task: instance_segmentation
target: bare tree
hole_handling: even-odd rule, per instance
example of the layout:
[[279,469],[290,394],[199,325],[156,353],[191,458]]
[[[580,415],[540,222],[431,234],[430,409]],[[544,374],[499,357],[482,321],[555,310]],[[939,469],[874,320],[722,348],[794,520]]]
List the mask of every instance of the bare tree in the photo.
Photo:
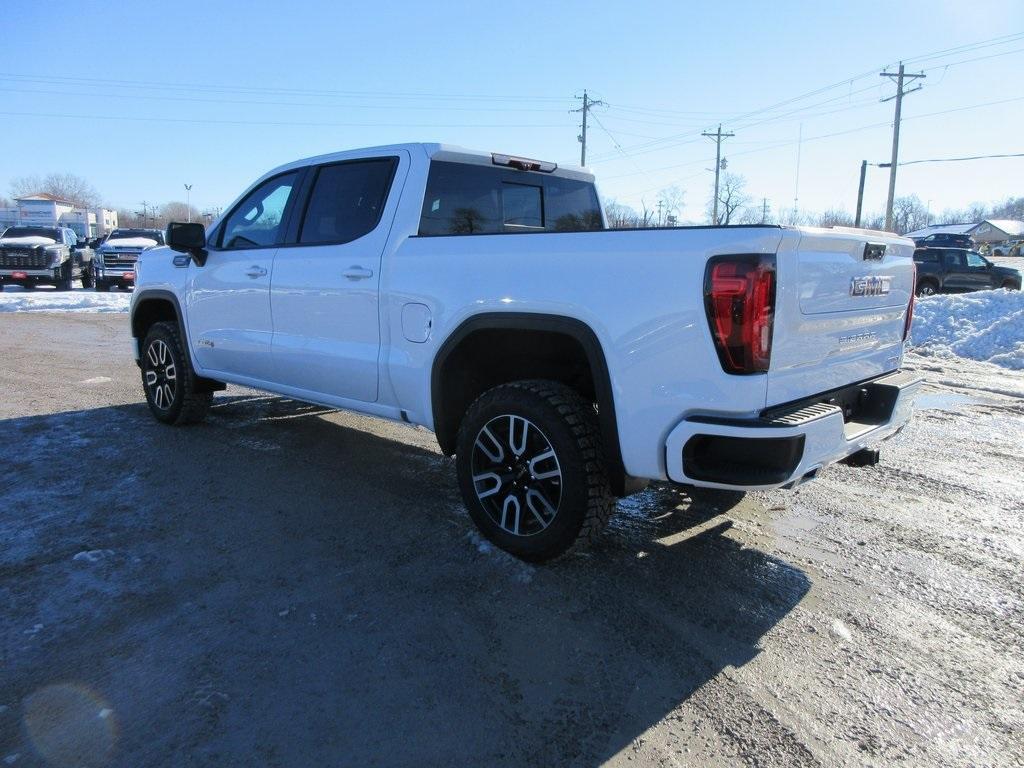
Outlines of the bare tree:
[[647,202],[642,199],[641,202],[641,210],[640,223],[639,225],[641,228],[653,226],[655,218],[655,209],[649,208]]
[[876,230],[880,231],[884,230],[885,222],[885,213],[877,212],[862,217],[861,227],[865,229]]
[[893,205],[893,224],[895,231],[901,234],[919,229],[927,226],[928,214],[926,206],[916,195],[902,196],[895,199]]
[[35,175],[14,178],[10,184],[12,196],[19,197],[40,193],[52,195],[82,208],[91,208],[101,206],[102,198],[98,191],[85,179],[74,174],[66,173],[51,173],[43,177]]
[[1019,197],[1015,198],[1008,198],[1002,202],[993,206],[991,210],[990,214],[987,218],[1001,219],[1024,220],[1024,197]]
[[[742,175],[730,173],[724,173],[720,178],[718,200],[719,217],[718,224],[727,225],[731,223],[735,215],[749,204],[750,198],[745,190],[746,180]],[[708,203],[706,211],[709,222],[713,219],[714,202],[713,198]]]
[[678,220],[678,215],[682,208],[684,203],[685,191],[677,185],[673,185],[663,189],[659,192],[657,205],[659,214],[658,222],[659,226],[672,225]]
[[827,227],[840,226],[851,227],[855,224],[854,216],[844,209],[831,208],[825,211],[817,218],[816,225],[822,227]]
[[156,225],[160,228],[165,228],[170,221],[183,222],[190,220],[193,222],[199,222],[203,221],[202,214],[195,206],[191,206],[179,201],[173,201],[167,203],[160,207]]
[[641,226],[641,219],[639,214],[631,207],[612,200],[606,203],[605,209],[606,217],[609,227],[613,229],[620,229],[637,228]]

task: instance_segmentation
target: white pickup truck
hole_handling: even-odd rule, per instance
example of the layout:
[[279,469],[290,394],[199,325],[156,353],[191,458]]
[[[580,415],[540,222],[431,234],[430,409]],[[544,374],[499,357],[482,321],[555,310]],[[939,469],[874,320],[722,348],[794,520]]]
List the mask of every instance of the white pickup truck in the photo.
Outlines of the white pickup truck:
[[831,462],[874,464],[877,444],[907,423],[918,378],[899,371],[914,304],[913,242],[877,231],[768,226],[692,227],[608,231],[592,175],[582,169],[435,144],[409,144],[343,152],[289,163],[259,178],[206,233],[201,224],[170,224],[165,247],[146,250],[137,265],[130,323],[146,398],[154,417],[169,424],[201,420],[215,391],[230,383],[430,428],[445,454],[456,454],[459,486],[471,516],[486,537],[520,558],[541,561],[599,533],[619,496],[638,490],[648,479],[725,489],[791,487],[808,480]]

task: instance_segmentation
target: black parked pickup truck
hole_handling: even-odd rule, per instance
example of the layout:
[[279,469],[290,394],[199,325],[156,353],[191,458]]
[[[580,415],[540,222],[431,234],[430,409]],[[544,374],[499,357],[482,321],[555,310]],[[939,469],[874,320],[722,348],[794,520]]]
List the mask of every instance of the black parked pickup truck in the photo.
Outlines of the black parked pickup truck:
[[1013,269],[997,266],[990,262],[978,252],[962,248],[920,248],[915,251],[914,260],[917,266],[916,292],[919,297],[942,293],[964,292],[1002,288],[1017,290],[1021,289],[1021,273]]
[[80,279],[84,288],[93,287],[93,251],[87,247],[79,247],[76,233],[68,227],[14,226],[5,230],[0,237],[0,291],[4,285],[19,285],[30,291],[38,285],[53,285],[59,290],[71,290],[73,280]]
[[939,232],[920,238],[914,238],[915,245],[919,248],[950,247],[951,248],[965,248],[969,249],[975,247],[975,242],[970,235],[963,233],[951,233]]

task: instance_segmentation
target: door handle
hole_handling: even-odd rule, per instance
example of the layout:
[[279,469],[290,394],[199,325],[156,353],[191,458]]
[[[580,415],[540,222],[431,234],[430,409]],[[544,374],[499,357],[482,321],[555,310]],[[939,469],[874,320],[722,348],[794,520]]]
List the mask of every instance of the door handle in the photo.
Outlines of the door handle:
[[353,265],[342,273],[344,277],[348,278],[350,280],[368,279],[373,275],[373,271],[357,265]]
[[257,265],[252,265],[246,273],[249,277],[254,279],[267,275],[267,270]]

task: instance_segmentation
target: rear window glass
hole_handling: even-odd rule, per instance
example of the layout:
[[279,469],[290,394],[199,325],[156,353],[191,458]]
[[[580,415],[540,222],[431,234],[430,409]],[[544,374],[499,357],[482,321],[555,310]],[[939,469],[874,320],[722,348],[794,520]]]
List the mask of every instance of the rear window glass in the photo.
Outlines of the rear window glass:
[[566,231],[598,230],[603,227],[596,191],[591,183],[539,173],[517,171],[505,168],[438,161],[431,163],[419,230],[420,235],[489,234],[507,232]]
[[542,187],[537,186],[518,184],[502,183],[503,218],[505,226],[515,226],[533,228],[544,228]]

